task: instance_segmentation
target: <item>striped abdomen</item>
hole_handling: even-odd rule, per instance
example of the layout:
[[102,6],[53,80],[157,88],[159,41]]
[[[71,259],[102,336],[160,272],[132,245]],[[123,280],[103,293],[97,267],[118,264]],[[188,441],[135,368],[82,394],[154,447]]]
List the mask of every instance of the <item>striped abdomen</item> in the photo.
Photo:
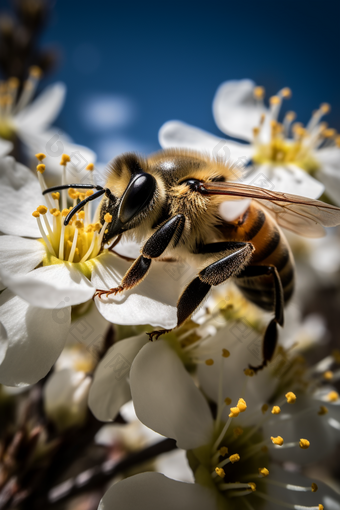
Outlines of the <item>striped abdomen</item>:
[[[224,225],[222,231],[228,240],[243,241],[248,241],[252,243],[255,248],[252,258],[247,266],[269,265],[275,266],[279,274],[281,280],[284,293],[284,300],[286,304],[294,292],[294,266],[293,257],[288,244],[287,240],[274,219],[258,203],[253,201],[241,221],[232,225]],[[235,282],[247,299],[266,310],[272,311],[274,304],[273,281],[269,275],[249,278],[245,277],[238,277]]]

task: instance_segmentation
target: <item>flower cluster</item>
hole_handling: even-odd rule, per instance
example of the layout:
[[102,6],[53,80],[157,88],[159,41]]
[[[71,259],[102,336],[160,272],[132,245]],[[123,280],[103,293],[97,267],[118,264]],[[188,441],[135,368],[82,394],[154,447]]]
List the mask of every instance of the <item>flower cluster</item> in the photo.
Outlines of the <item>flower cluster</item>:
[[[288,508],[318,510],[340,510],[340,495],[320,480],[308,477],[308,465],[327,461],[340,439],[339,350],[317,362],[310,360],[312,351],[317,351],[328,334],[322,318],[314,314],[301,319],[301,305],[307,297],[301,290],[300,259],[309,276],[313,268],[295,238],[288,242],[262,205],[250,232],[244,228],[242,240],[237,237],[247,215],[255,215],[250,197],[230,222],[216,205],[212,223],[205,200],[224,181],[214,168],[206,183],[185,172],[173,186],[185,206],[167,219],[166,186],[157,172],[152,177],[133,154],[110,163],[118,181],[106,188],[96,185],[100,177],[92,152],[65,142],[59,163],[44,147],[54,134],[49,128],[64,100],[65,86],[56,83],[32,101],[41,72],[33,66],[19,96],[19,81],[10,78],[0,89],[0,243],[1,314],[0,381],[5,391],[0,393],[0,406],[14,395],[29,392],[27,435],[11,431],[11,441],[0,438],[1,485],[14,503],[27,496],[26,478],[14,468],[31,469],[44,481],[44,467],[72,443],[83,452],[85,430],[94,431],[90,440],[108,453],[102,466],[79,475],[82,482],[104,473],[119,475],[100,500],[98,510],[139,508],[152,509],[215,510]],[[247,80],[222,83],[212,105],[216,122],[222,132],[249,143],[221,139],[178,121],[170,121],[161,128],[159,137],[162,148],[191,149],[227,171],[242,183],[316,199],[325,192],[328,201],[340,204],[340,159],[339,136],[321,120],[331,107],[323,103],[305,127],[295,122],[295,112],[289,112],[280,120],[280,105],[292,94],[286,87],[264,104],[264,89]],[[202,249],[203,239],[198,232],[188,260],[181,238],[196,231],[183,221],[188,189],[197,194],[203,183],[207,186],[191,207],[202,206],[206,218],[202,231],[211,225],[211,242]],[[34,151],[37,159],[34,171],[9,156],[17,136],[26,144],[31,162]],[[285,328],[280,304],[294,279],[293,251],[297,260],[297,297],[287,309]],[[85,178],[68,185],[75,168],[71,153],[77,149],[86,157]],[[246,273],[247,265],[255,250],[267,252],[255,267],[266,272]],[[37,418],[31,408],[38,408],[45,414],[39,433],[31,425]],[[72,481],[47,496],[58,498],[76,485]],[[157,448],[176,447],[178,452],[157,457]],[[162,219],[157,221],[152,207],[157,199],[165,201],[159,207]],[[260,231],[267,220],[273,227],[273,239]],[[340,268],[338,263],[327,269],[335,283]],[[34,388],[39,388],[40,405],[34,407],[31,401]],[[244,241],[254,242],[251,251],[241,259]],[[236,286],[228,276],[241,277],[249,286]],[[22,463],[16,443],[29,453]],[[96,188],[103,196],[99,205],[92,200]],[[339,239],[334,232],[332,239],[338,259]],[[230,262],[233,271],[217,265],[222,259]],[[308,218],[318,224],[319,216],[314,212]],[[126,160],[134,167],[128,176]],[[112,422],[99,430],[100,422]],[[133,404],[135,414],[125,411]]]

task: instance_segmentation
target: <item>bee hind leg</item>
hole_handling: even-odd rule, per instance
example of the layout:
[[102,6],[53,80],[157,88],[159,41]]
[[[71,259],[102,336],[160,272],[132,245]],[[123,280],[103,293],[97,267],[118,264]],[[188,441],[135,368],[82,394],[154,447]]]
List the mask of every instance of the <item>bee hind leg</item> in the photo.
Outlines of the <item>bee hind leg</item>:
[[249,365],[249,368],[253,370],[255,373],[267,366],[267,363],[271,361],[275,351],[278,339],[278,333],[277,324],[283,327],[284,321],[284,296],[282,283],[277,270],[274,266],[260,266],[247,266],[238,277],[243,278],[263,276],[271,276],[273,282],[274,296],[274,318],[269,323],[266,329],[263,339],[262,348],[263,360],[261,364],[257,366]]

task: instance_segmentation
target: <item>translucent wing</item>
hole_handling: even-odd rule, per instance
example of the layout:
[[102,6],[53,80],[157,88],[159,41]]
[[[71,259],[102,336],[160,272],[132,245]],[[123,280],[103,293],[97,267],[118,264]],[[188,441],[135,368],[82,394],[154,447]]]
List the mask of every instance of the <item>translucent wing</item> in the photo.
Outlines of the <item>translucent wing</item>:
[[225,183],[213,182],[208,183],[202,183],[200,186],[200,192],[204,194],[228,195],[231,199],[250,198],[259,201],[276,220],[279,225],[300,235],[311,238],[322,237],[325,233],[323,227],[335,226],[340,224],[340,208],[325,203],[320,201],[286,193],[278,192],[258,187],[245,184],[230,182]]

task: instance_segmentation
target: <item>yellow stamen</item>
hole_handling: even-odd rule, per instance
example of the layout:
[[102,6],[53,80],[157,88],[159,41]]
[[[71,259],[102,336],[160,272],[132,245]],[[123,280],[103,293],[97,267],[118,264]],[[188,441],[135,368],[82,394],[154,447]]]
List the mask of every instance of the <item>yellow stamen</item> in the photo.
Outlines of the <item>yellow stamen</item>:
[[79,193],[73,188],[69,188],[68,190],[68,194],[70,198],[74,200],[78,198],[79,197]]
[[205,364],[208,366],[212,366],[214,364],[214,360],[210,358],[210,359],[205,360]]
[[59,210],[56,210],[53,214],[54,218],[55,217],[61,216],[59,215],[61,214]]
[[18,78],[14,77],[10,77],[12,78],[9,78],[8,83],[9,87],[13,89],[14,89],[18,88],[20,83]]
[[85,211],[80,211],[78,214],[79,219],[80,219],[84,220],[85,216]]
[[249,482],[248,484],[250,488],[251,488],[253,492],[256,491],[256,484],[252,482]]
[[69,209],[64,209],[61,211],[61,215],[64,217],[66,217],[68,215],[69,211]]
[[261,410],[264,415],[267,411],[269,407],[268,404],[264,404],[261,409]]
[[231,463],[234,463],[239,461],[240,459],[240,458],[239,454],[234,454],[230,456],[229,459]]
[[272,410],[271,411],[272,414],[280,414],[281,410],[279,406],[273,406]]
[[45,164],[38,164],[36,168],[36,170],[42,174],[43,172],[44,174],[45,168]]
[[221,456],[224,456],[228,454],[228,448],[224,446],[220,448],[219,452]]
[[265,95],[265,91],[264,87],[260,86],[256,86],[254,89],[253,93],[255,98],[258,99],[263,99],[264,95]]
[[335,391],[331,391],[327,396],[327,400],[331,402],[336,402],[339,398],[339,394]]
[[42,72],[41,68],[37,66],[32,66],[29,68],[29,72],[30,76],[36,79],[40,79],[43,73]]
[[86,167],[86,170],[91,171],[95,170],[94,169],[94,165],[93,163],[89,163]]
[[286,113],[286,116],[285,116],[288,122],[292,122],[294,121],[296,117],[296,113],[294,111],[290,111]]
[[296,402],[296,398],[297,398],[295,394],[292,392],[288,392],[285,396],[287,400],[287,403],[292,404]]
[[230,418],[234,418],[238,416],[240,414],[240,410],[239,407],[232,407],[231,409],[230,407],[230,412],[229,416]]
[[82,221],[78,220],[75,221],[75,226],[77,229],[81,229],[84,228],[84,225]]
[[238,401],[237,407],[239,408],[240,412],[244,412],[247,408],[247,406],[245,400],[242,398],[241,397]]
[[324,406],[320,406],[320,410],[318,411],[318,415],[322,416],[323,415],[324,415],[328,413],[328,409]]
[[248,368],[244,370],[244,374],[247,376],[252,377],[254,376],[254,371],[252,369]]
[[52,208],[51,207],[50,212],[53,216],[53,213],[57,211],[57,209],[56,208]]
[[41,205],[37,207],[37,211],[41,214],[43,215],[47,213],[48,209],[46,206],[42,205]]
[[269,470],[266,468],[260,468],[258,469],[260,474],[265,477],[269,475]]
[[324,506],[321,504],[318,505],[318,510],[324,510]]
[[310,445],[310,442],[308,440],[304,439],[300,439],[299,444],[300,448],[303,449],[308,449]]
[[273,96],[269,98],[270,105],[275,105],[280,104],[281,101],[279,97],[277,96]]
[[316,492],[318,489],[318,487],[316,483],[312,483],[311,488],[312,492]]
[[282,446],[284,442],[283,438],[281,436],[273,437],[272,435],[271,439],[274,445]]
[[62,154],[60,164],[62,166],[66,166],[67,163],[70,162],[70,156],[66,154]]
[[44,158],[45,160],[46,156],[44,153],[38,153],[36,154],[35,155],[35,156],[40,162],[43,161]]
[[216,467],[215,470],[216,473],[219,477],[224,478],[225,474],[225,470],[224,472],[223,468]]
[[224,399],[224,401],[227,406],[231,404],[232,400],[231,398],[227,397]]
[[55,193],[51,193],[52,198],[56,200],[59,200],[60,196],[60,193],[58,192],[53,192]]
[[40,217],[40,213],[38,211],[34,211],[32,214],[33,217],[38,218]]
[[332,138],[337,134],[336,130],[332,128],[328,128],[323,131],[323,136],[326,138]]
[[88,192],[87,190],[85,194],[86,196],[87,197],[93,195],[94,191],[93,193],[93,190],[88,190]]
[[228,358],[230,356],[230,352],[226,349],[222,349],[222,356],[226,358]]
[[331,107],[328,103],[324,103],[320,105],[320,109],[323,114],[328,114],[330,112],[331,108]]
[[281,90],[281,96],[286,99],[287,99],[291,98],[292,94],[292,92],[290,88],[286,87]]
[[333,372],[331,371],[328,371],[324,372],[323,376],[325,380],[331,380],[333,377]]

